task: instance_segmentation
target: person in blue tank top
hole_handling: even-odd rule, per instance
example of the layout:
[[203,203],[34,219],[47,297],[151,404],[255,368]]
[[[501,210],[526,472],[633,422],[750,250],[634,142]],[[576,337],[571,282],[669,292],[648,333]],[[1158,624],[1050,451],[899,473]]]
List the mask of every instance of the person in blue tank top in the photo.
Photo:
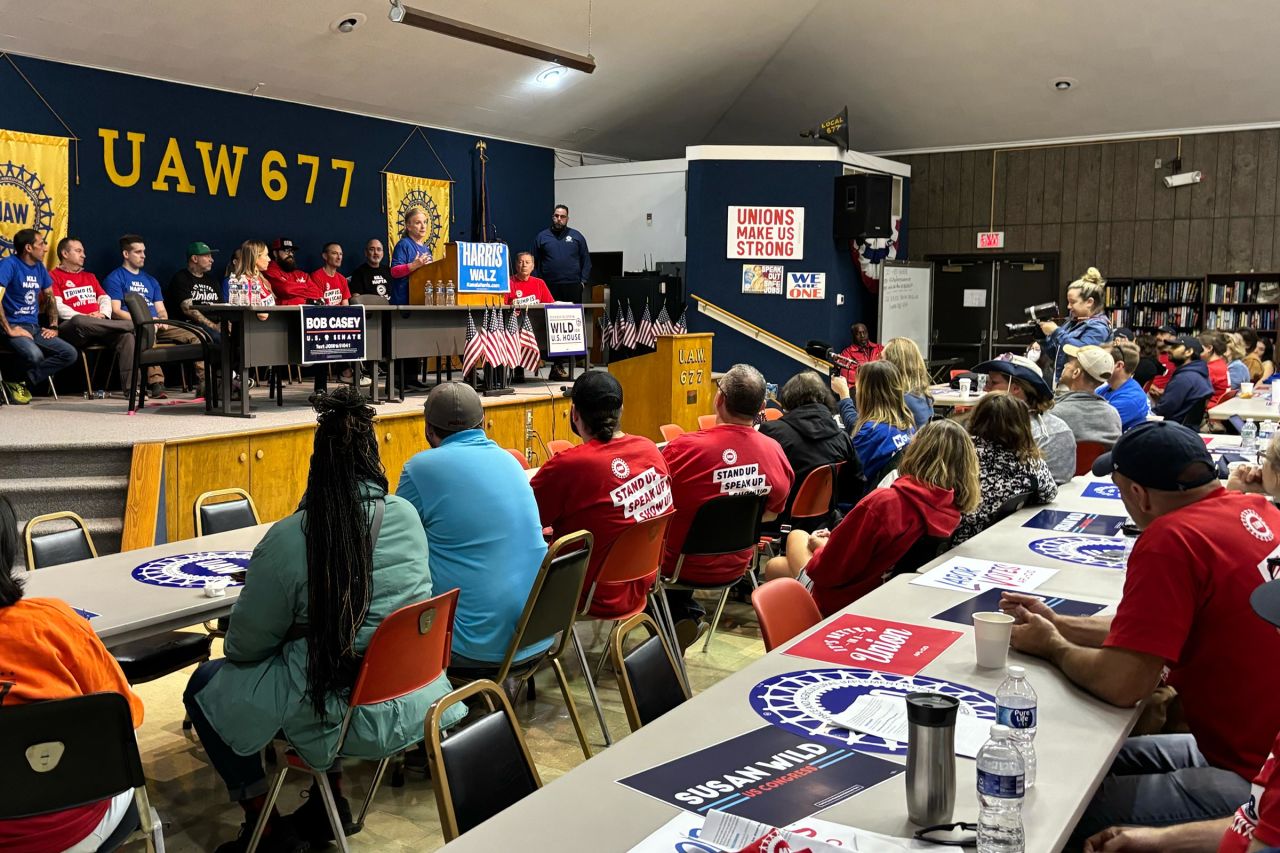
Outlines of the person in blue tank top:
[[842,420],[851,433],[855,453],[867,478],[868,487],[873,489],[894,465],[897,455],[910,441],[915,431],[914,418],[905,401],[902,373],[890,361],[880,360],[859,367],[856,399],[851,399],[847,381],[838,376],[831,379],[832,388],[839,398],[839,409]]

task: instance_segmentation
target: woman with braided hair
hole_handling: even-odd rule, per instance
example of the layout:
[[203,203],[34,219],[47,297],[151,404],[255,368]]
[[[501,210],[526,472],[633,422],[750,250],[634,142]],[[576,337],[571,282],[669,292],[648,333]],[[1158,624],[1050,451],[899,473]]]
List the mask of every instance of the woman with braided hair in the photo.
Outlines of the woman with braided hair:
[[[255,547],[224,643],[225,658],[202,663],[189,682],[183,699],[210,761],[246,814],[239,836],[217,848],[218,853],[243,851],[266,799],[267,779],[258,753],[281,730],[310,767],[327,768],[344,825],[352,824],[336,758],[339,730],[362,655],[379,623],[396,609],[431,597],[426,537],[416,511],[405,501],[389,494],[372,423],[374,412],[357,390],[344,386],[311,399],[319,418],[306,490],[297,512],[275,523]],[[372,759],[422,740],[422,722],[430,705],[450,690],[444,675],[426,688],[396,700],[358,710],[353,717],[343,754]],[[307,800],[286,822],[273,812],[259,851],[296,851],[332,838],[319,794],[314,784]],[[461,705],[448,714],[444,724],[453,725],[465,712]]]

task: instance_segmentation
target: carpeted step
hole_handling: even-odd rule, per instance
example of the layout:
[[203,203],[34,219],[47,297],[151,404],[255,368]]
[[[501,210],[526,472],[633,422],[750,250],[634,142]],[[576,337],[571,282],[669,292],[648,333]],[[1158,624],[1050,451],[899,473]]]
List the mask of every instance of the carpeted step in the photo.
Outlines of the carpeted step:
[[[0,493],[7,495],[19,517],[24,519],[47,513],[68,510],[75,512],[84,518],[122,518],[129,485],[127,475],[66,476],[44,477],[37,476],[22,479],[0,478]],[[7,473],[12,473],[14,469],[8,469]]]
[[89,476],[128,475],[132,460],[132,447],[127,445],[107,447],[75,444],[38,443],[39,435],[24,435],[0,448],[0,471],[10,475],[14,472],[22,472],[30,476]]

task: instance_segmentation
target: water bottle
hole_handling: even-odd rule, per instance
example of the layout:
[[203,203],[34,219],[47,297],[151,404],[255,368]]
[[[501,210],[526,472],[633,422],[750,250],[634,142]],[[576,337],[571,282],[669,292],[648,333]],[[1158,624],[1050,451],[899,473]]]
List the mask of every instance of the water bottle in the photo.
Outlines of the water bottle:
[[1268,420],[1261,425],[1259,432],[1259,448],[1265,450],[1269,445],[1275,434],[1276,426],[1275,422]]
[[453,306],[457,304],[456,299],[456,293],[453,281],[448,279],[446,290],[446,305]]
[[1037,764],[1034,742],[1037,726],[1037,695],[1025,677],[1025,667],[1012,665],[1007,668],[1007,676],[996,691],[997,721],[1011,729],[1012,739],[1023,755],[1024,763],[1025,789],[1030,789],[1035,784]]
[[1258,428],[1254,421],[1248,419],[1241,431],[1241,442],[1240,446],[1242,450],[1251,451],[1256,450],[1257,446],[1257,442]]
[[424,305],[431,306],[435,305],[435,289],[433,281],[428,280],[424,286]]
[[1024,795],[1024,767],[1021,753],[1011,739],[1011,730],[1005,726],[997,724],[991,727],[989,740],[979,752],[977,760],[977,791],[980,809],[978,822],[977,853],[1024,853],[1024,834],[1021,813],[1022,802]]

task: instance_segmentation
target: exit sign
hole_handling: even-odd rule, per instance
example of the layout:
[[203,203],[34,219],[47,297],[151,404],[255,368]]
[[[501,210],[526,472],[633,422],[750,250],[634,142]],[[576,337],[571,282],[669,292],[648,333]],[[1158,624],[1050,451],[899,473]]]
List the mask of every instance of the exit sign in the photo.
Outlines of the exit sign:
[[979,232],[977,236],[977,248],[982,249],[998,249],[1004,247],[1004,232],[993,232]]

